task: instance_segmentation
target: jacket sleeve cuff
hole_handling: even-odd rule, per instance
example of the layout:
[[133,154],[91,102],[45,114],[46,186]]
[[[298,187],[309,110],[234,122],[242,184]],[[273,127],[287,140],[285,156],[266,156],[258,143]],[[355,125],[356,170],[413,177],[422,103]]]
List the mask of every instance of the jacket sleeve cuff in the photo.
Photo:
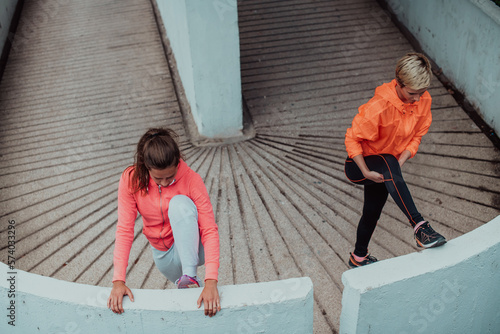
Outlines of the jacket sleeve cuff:
[[361,150],[359,151],[352,151],[348,152],[348,157],[352,159],[353,158],[356,156],[364,154],[363,153],[363,151]]
[[[405,148],[405,150],[409,151],[411,154],[410,158],[412,158],[416,155],[417,151],[417,149],[416,149],[410,145],[410,146]],[[418,146],[417,147],[418,149]]]
[[126,281],[125,276],[127,275],[122,275],[115,273],[113,276],[112,282],[119,281],[127,282]]
[[205,271],[205,280],[211,279],[219,281],[218,280],[218,266],[215,264],[206,264]]

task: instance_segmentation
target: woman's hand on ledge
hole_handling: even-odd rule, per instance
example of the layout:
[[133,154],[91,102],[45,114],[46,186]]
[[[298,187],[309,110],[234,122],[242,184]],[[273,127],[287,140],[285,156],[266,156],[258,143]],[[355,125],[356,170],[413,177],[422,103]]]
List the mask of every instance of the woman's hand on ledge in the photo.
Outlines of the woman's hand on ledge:
[[123,296],[127,294],[133,303],[134,299],[132,292],[125,284],[125,282],[121,281],[114,281],[112,290],[107,302],[107,306],[115,313],[120,314],[124,312],[123,305]]
[[219,293],[217,287],[217,280],[212,279],[208,279],[205,281],[205,285],[201,294],[197,302],[198,308],[200,308],[203,301],[204,307],[204,313],[210,317],[214,316],[217,312],[221,310]]

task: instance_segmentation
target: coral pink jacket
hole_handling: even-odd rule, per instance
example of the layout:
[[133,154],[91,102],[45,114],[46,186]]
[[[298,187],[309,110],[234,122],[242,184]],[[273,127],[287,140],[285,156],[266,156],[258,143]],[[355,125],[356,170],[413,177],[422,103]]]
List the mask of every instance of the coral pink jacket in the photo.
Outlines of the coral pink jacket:
[[118,198],[118,218],[114,254],[114,269],[113,282],[118,280],[125,281],[130,251],[134,237],[134,227],[138,211],[141,215],[143,222],[143,233],[154,248],[165,252],[171,247],[174,241],[168,215],[169,202],[172,197],[180,194],[185,195],[192,199],[198,210],[198,221],[201,239],[205,253],[205,279],[218,279],[219,257],[219,241],[218,228],[215,222],[213,210],[206,188],[200,175],[189,168],[185,162],[181,160],[173,183],[167,187],[162,187],[161,194],[157,185],[150,177],[148,191],[144,195],[140,192],[133,193],[131,185],[131,177],[134,171],[134,167],[129,167],[123,172],[119,183]]
[[360,154],[364,156],[380,154],[391,154],[398,158],[404,150],[410,151],[412,158],[416,153],[422,138],[428,131],[432,121],[431,108],[431,96],[427,91],[422,95],[419,101],[411,104],[404,104],[399,98],[396,91],[396,79],[386,83],[376,88],[374,97],[365,104],[359,107],[359,113],[354,117],[351,128],[347,129],[345,137],[345,144],[350,159]]

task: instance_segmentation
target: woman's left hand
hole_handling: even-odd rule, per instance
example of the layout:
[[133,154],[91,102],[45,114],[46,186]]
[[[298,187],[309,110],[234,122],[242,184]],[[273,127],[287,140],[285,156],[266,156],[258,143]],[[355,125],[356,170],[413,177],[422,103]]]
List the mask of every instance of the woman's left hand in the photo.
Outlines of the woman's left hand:
[[398,160],[400,167],[402,167],[405,162],[411,157],[411,152],[407,150],[404,150],[400,156]]
[[211,317],[215,315],[219,311],[221,310],[220,299],[217,287],[217,280],[209,279],[205,281],[205,285],[201,294],[197,302],[198,309],[203,301],[205,314]]

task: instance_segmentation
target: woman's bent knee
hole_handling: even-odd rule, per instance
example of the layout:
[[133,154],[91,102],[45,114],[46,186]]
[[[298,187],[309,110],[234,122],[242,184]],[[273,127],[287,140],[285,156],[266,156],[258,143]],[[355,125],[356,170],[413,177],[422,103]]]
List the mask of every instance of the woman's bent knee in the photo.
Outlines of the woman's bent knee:
[[388,154],[382,154],[382,155],[387,162],[388,163],[391,165],[398,164],[399,166],[399,162],[398,160],[394,155]]
[[197,210],[196,206],[192,200],[188,197],[184,195],[176,195],[170,200],[169,205],[168,213],[169,219],[175,219],[179,217],[183,217],[190,216],[196,217],[197,221]]
[[383,158],[388,170],[392,171],[391,172],[391,173],[395,173],[396,175],[400,175],[401,173],[401,167],[400,167],[398,159],[394,156],[389,154],[381,154],[382,158]]

